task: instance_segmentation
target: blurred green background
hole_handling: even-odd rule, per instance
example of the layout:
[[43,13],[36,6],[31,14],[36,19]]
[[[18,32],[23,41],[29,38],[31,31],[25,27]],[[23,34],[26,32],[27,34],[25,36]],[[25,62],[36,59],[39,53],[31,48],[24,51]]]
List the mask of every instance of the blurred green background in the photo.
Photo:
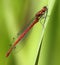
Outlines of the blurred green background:
[[[58,0],[0,0],[0,65],[35,65],[36,58],[38,53],[39,46],[43,36],[44,34],[43,42],[39,59],[38,65],[60,65],[60,3],[59,3],[60,1]],[[17,33],[22,30],[22,26],[23,28],[25,24],[29,21],[35,16],[36,12],[38,12],[43,6],[47,6],[48,8],[48,16],[47,16],[45,25],[44,30],[42,27],[41,23],[39,22],[30,30],[24,40],[21,40],[23,41],[19,43],[23,43],[20,45],[24,47],[21,47],[19,51],[15,53],[13,50],[12,52],[8,58],[5,57],[6,52],[7,52],[10,47],[9,46],[10,43],[13,44],[13,39],[12,39],[13,37],[17,38]],[[18,45],[16,50],[19,49],[17,48],[21,46],[19,46]],[[43,32],[41,31],[43,30]]]

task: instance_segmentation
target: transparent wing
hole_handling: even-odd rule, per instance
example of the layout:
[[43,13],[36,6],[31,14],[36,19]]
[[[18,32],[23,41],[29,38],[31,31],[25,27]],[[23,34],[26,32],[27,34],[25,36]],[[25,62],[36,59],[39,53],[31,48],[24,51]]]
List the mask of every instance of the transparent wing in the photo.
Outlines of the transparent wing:
[[[26,40],[30,32],[30,30],[22,39],[16,46],[17,47],[14,47],[13,51],[15,52],[13,53],[17,53],[23,49],[23,48],[26,44]],[[34,16],[30,22],[27,22],[27,24],[23,26],[22,30],[17,33],[16,37],[13,37],[13,41],[12,41],[10,45],[9,43],[9,47],[13,46],[11,45],[14,44],[14,43],[18,38],[21,34],[22,32],[23,34],[24,30],[26,30],[28,26],[32,23],[35,18]],[[32,30],[32,29],[31,28],[31,30]]]
[[17,34],[18,37],[23,31],[24,33],[24,29],[25,31],[27,27],[32,23],[35,18],[34,16],[30,21],[26,22],[26,24],[22,27],[22,31],[21,29]]

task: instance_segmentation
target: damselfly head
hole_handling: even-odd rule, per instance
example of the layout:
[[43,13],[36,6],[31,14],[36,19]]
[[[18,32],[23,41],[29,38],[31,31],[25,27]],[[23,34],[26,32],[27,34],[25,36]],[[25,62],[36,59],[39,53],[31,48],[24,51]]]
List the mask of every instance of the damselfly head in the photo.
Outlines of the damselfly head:
[[44,6],[42,10],[44,12],[48,10],[47,6]]
[[41,15],[45,15],[44,14],[48,9],[45,5],[36,15],[37,18],[43,16]]

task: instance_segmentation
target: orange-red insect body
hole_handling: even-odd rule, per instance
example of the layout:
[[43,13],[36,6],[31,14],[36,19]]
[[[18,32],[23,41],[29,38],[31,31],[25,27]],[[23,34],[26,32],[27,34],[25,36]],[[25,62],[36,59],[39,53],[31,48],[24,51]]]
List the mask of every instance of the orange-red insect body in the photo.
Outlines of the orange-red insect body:
[[42,17],[47,10],[47,7],[46,6],[44,7],[35,15],[35,19],[34,20],[27,28],[18,38],[11,47],[6,54],[6,56],[7,58],[13,49],[18,43],[27,33],[39,20],[41,16]]

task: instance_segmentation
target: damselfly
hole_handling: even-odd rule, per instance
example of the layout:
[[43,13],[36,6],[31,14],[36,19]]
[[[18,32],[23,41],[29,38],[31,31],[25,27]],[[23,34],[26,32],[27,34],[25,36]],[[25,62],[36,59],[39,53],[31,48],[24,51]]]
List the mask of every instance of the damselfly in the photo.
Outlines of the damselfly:
[[[6,58],[7,57],[9,56],[11,52],[18,43],[21,39],[22,41],[22,39],[28,32],[39,20],[39,19],[43,18],[42,17],[47,11],[48,10],[46,6],[45,6],[38,12],[37,12],[33,21],[23,32],[17,39],[13,44],[6,54]],[[44,23],[45,23],[45,22],[44,21]]]

